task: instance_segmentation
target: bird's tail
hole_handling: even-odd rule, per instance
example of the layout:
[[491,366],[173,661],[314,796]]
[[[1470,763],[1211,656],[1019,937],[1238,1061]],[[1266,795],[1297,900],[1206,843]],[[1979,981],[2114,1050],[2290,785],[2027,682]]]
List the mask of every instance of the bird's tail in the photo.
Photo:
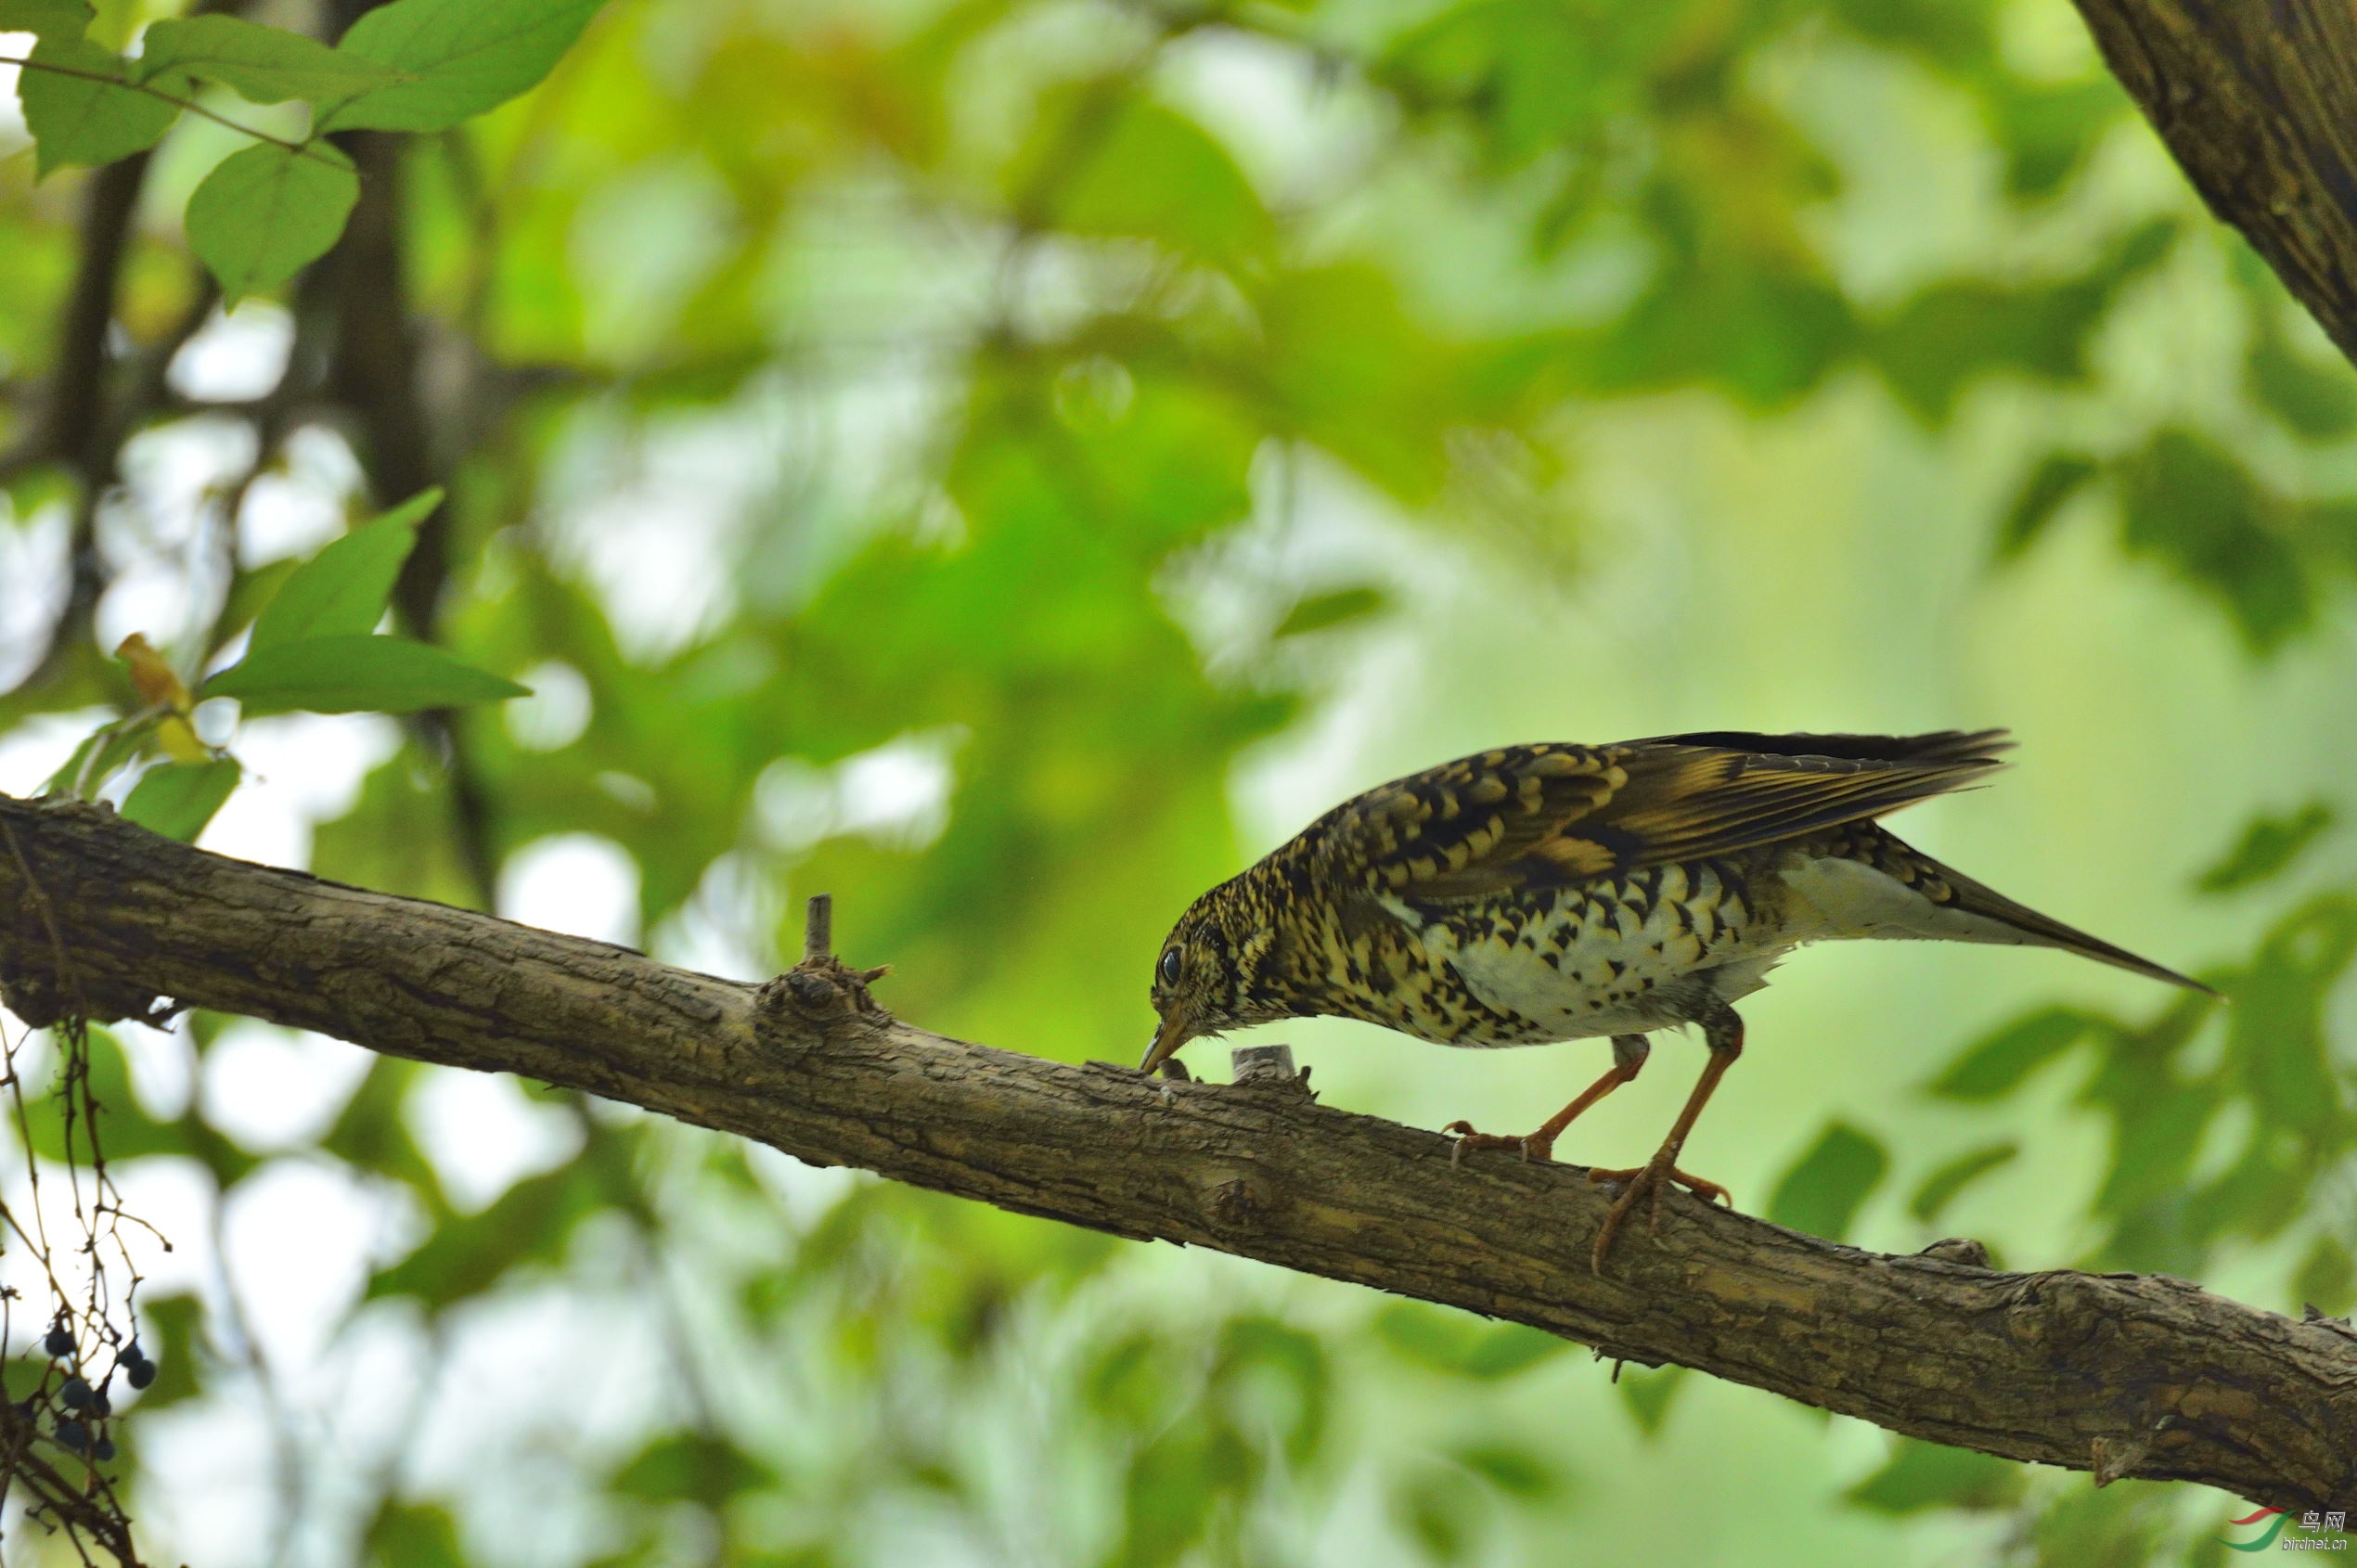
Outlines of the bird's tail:
[[2016,941],[2060,949],[2154,979],[2208,995],[2218,995],[2212,988],[2194,979],[2044,915],[2013,900],[1900,842],[1885,829],[1876,835],[1910,865],[1914,887],[1936,904],[1981,921],[1992,922],[2009,935],[1992,932],[1980,939],[1998,942]]

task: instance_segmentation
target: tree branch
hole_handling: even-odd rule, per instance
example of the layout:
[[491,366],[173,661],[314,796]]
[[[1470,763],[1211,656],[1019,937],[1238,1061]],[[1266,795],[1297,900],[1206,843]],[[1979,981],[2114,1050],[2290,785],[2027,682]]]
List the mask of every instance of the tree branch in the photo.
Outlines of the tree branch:
[[2103,54],[2216,216],[2238,228],[2349,357],[2357,362],[2357,10],[2337,0],[2274,0],[2267,5],[2218,4],[2211,0],[2076,0]]
[[156,1018],[187,1006],[253,1015],[415,1060],[542,1079],[764,1142],[813,1163],[863,1167],[913,1184],[1127,1237],[1199,1245],[1531,1325],[1631,1361],[1681,1364],[1923,1438],[2118,1477],[2197,1480],[2279,1508],[2345,1507],[2357,1497],[2357,1332],[2330,1320],[2296,1322],[2159,1276],[1997,1272],[1950,1257],[1875,1255],[1673,1197],[1658,1240],[1632,1234],[1599,1277],[1587,1253],[1607,1201],[1575,1166],[1496,1161],[1452,1168],[1444,1137],[1317,1105],[1303,1081],[1273,1074],[1232,1086],[1157,1080],[1108,1065],[1071,1066],[937,1036],[895,1021],[869,997],[861,973],[821,953],[758,989],[667,967],[629,950],[231,860],[172,843],[90,805],[0,798],[0,983],[19,1015],[46,1024],[78,1003],[97,1017]]

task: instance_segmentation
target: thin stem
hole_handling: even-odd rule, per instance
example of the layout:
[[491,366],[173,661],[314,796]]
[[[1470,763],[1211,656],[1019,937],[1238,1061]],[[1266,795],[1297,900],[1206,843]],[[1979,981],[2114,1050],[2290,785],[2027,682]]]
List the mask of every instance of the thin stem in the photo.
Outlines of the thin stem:
[[97,83],[148,96],[204,118],[231,130],[334,167],[342,165],[318,151],[311,140],[293,140],[246,126],[210,109],[200,102],[143,84],[93,71],[88,71],[30,58],[0,56],[0,65],[44,71]]

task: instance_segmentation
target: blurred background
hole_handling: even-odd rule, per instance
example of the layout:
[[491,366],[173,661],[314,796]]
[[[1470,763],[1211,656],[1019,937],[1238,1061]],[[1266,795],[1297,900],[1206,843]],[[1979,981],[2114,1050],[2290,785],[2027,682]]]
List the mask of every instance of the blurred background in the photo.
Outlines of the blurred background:
[[[2011,1266],[2163,1268],[2272,1309],[2349,1311],[2357,1231],[2357,847],[2338,829],[2357,753],[2357,379],[2236,237],[2212,224],[2059,0],[1385,0],[1195,6],[1089,0],[613,0],[542,88],[458,133],[372,145],[353,232],[283,294],[222,312],[177,227],[187,191],[238,139],[191,118],[149,160],[42,180],[1,106],[0,455],[33,433],[96,242],[121,240],[106,401],[65,456],[0,464],[0,790],[32,794],[129,691],[109,649],[139,632],[189,675],[222,664],[288,563],[431,481],[452,490],[400,590],[403,622],[535,692],[439,727],[377,716],[203,719],[249,767],[204,847],[641,946],[664,960],[753,980],[798,949],[800,899],[831,891],[845,956],[895,966],[880,999],[928,1028],[1066,1060],[1135,1060],[1157,941],[1184,903],[1357,789],[1487,744],[1716,728],[1877,730],[2010,725],[2022,749],[1994,786],[1908,813],[1907,837],[2027,903],[2222,986],[2227,1010],[2054,953],[1862,944],[1799,955],[1747,1009],[1752,1045],[1688,1151],[1744,1208],[1886,1251],[1972,1235]],[[121,1188],[172,1248],[134,1236],[143,1341],[164,1368],[124,1427],[132,1508],[155,1560],[200,1564],[1925,1564],[2215,1562],[2236,1498],[1977,1459],[1694,1375],[1612,1366],[1543,1336],[1211,1254],[1127,1244],[827,1170],[538,1086],[419,1068],[314,1036],[203,1015],[97,1040]],[[1534,1125],[1598,1070],[1600,1043],[1471,1056],[1324,1020],[1239,1037],[1291,1042],[1330,1104],[1416,1124]],[[1564,1159],[1631,1164],[1654,1147],[1703,1054],[1673,1035],[1644,1079],[1579,1124]],[[34,1087],[46,1047],[0,1014]],[[122,38],[173,6],[100,7]],[[9,1530],[8,1562],[49,1562],[39,1531]]]

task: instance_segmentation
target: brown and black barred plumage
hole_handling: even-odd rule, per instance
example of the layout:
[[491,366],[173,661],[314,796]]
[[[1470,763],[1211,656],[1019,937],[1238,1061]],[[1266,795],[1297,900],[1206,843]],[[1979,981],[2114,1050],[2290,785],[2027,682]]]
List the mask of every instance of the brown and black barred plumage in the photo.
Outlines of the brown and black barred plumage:
[[1758,989],[1782,956],[1808,942],[1851,938],[1949,940],[2056,947],[2196,990],[2199,983],[2016,904],[1906,845],[1874,820],[1903,806],[1976,782],[2000,766],[2003,730],[1895,737],[1694,733],[1599,746],[1533,744],[1480,752],[1376,788],[1334,808],[1250,868],[1201,896],[1173,928],[1157,962],[1152,997],[1162,1024],[1142,1065],[1150,1070],[1192,1038],[1275,1019],[1327,1015],[1362,1019],[1444,1045],[1488,1047],[1611,1035],[1614,1067],[1529,1137],[1495,1137],[1454,1123],[1462,1150],[1507,1146],[1543,1159],[1567,1122],[1642,1067],[1650,1030],[1698,1022],[1711,1051],[1702,1080],[1655,1160],[1636,1172],[1595,1174],[1626,1185],[1596,1243],[1599,1265],[1623,1215],[1670,1179],[1720,1198],[1722,1189],[1676,1171],[1677,1152],[1720,1074],[1741,1050],[1742,1025],[1730,1004]]

